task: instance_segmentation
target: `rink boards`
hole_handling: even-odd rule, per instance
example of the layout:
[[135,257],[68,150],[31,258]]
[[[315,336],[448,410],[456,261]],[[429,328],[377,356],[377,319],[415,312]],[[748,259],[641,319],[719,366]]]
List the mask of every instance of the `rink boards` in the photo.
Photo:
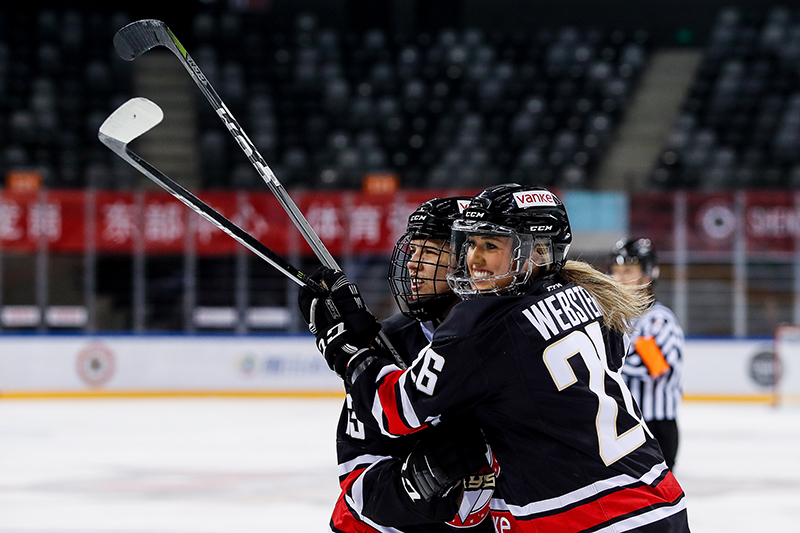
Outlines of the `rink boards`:
[[[288,395],[342,395],[341,381],[328,368],[316,349],[311,335],[220,336],[156,336],[0,335],[0,397],[99,396]],[[685,395],[687,399],[771,401],[774,366],[772,360],[772,340],[691,339],[687,341],[685,361]],[[800,388],[800,362],[782,361],[782,380],[786,394],[795,394]]]
[[331,372],[315,347],[312,336],[91,336],[4,336],[0,337],[0,396],[109,395],[220,395],[277,394],[296,395],[343,394],[342,381]]

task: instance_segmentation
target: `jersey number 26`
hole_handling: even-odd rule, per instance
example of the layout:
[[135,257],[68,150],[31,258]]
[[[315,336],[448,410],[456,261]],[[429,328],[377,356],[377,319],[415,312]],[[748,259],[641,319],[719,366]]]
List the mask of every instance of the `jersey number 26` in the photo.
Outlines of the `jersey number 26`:
[[[596,422],[600,456],[606,465],[610,465],[645,443],[645,428],[641,419],[636,415],[632,396],[619,373],[610,370],[599,323],[594,322],[586,326],[585,331],[577,330],[545,349],[543,358],[558,389],[561,391],[579,382],[569,361],[576,355],[580,356],[589,372],[588,389],[598,398],[598,408]],[[617,419],[620,406],[637,422],[631,429],[617,435]],[[623,406],[607,393],[605,387],[606,376],[617,382],[621,391]]]

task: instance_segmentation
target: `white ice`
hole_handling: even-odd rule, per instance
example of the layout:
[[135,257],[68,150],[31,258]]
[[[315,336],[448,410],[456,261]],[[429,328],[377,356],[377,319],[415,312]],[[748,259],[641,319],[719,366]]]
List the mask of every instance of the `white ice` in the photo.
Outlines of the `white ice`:
[[[330,513],[338,494],[334,435],[341,399],[97,399],[93,400],[0,400],[0,533],[266,533],[327,531]],[[681,447],[675,473],[686,492],[693,533],[794,532],[800,530],[800,407],[772,408],[764,405],[686,403],[681,414]]]

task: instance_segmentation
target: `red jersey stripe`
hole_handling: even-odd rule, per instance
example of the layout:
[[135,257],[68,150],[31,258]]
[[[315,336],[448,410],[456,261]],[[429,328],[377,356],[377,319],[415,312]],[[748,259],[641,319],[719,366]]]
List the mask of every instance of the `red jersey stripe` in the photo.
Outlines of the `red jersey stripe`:
[[334,509],[331,520],[332,525],[336,530],[348,533],[378,533],[377,530],[371,527],[358,519],[352,512],[345,500],[345,495],[354,483],[367,468],[365,467],[351,471],[343,481],[339,482],[342,490]]
[[399,411],[400,400],[397,396],[397,384],[399,380],[403,375],[403,371],[397,370],[386,375],[379,386],[378,390],[378,394],[382,409],[386,418],[388,432],[394,435],[405,435],[413,433],[422,429],[409,427],[402,418]]
[[[577,533],[655,505],[676,503],[684,492],[670,471],[657,486],[644,485],[639,487],[623,489],[557,514],[528,520],[517,518],[515,526],[512,530],[521,533]],[[511,518],[510,513],[493,511],[493,516],[503,516]]]
[[342,492],[347,492],[353,484],[358,477],[367,469],[366,465],[365,467],[355,469],[349,473],[346,478],[340,481],[340,485],[342,489]]
[[344,498],[344,492],[342,492],[337,502],[332,516],[331,523],[335,530],[347,533],[381,533],[377,530],[356,518],[351,511]]

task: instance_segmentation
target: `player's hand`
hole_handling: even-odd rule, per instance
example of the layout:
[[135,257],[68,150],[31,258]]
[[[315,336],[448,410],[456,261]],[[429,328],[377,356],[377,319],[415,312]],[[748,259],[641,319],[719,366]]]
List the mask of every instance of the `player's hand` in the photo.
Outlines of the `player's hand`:
[[405,461],[401,469],[401,476],[404,490],[412,501],[421,500],[429,501],[434,498],[446,498],[454,491],[463,491],[463,480],[489,465],[487,457],[489,449],[481,431],[476,426],[467,424],[462,421],[454,420],[420,432],[420,438]]
[[[325,319],[325,315],[317,315],[316,311],[316,307],[319,301],[323,301],[330,295],[327,291],[325,295],[321,295],[317,292],[305,286],[301,286],[299,290],[298,299],[298,303],[299,309],[304,320],[311,331],[316,335],[315,330],[317,326]],[[322,266],[309,276],[314,282],[321,283]]]
[[368,311],[356,286],[349,282],[343,273],[329,268],[323,268],[311,275],[330,291],[328,296],[324,297],[305,288],[300,288],[299,301],[300,309],[311,331],[317,339],[317,346],[329,365],[339,376],[344,377],[348,361],[358,353],[369,347],[381,328],[376,318]]

